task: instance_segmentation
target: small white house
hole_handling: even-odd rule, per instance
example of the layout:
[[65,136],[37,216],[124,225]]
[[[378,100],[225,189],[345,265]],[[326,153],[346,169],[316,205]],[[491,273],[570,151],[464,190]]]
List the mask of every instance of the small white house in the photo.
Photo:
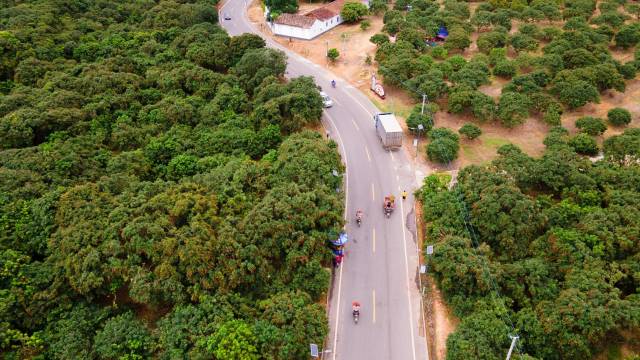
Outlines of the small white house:
[[271,29],[274,34],[282,36],[310,40],[342,23],[340,12],[346,0],[334,0],[333,2],[302,15],[298,14],[281,14],[272,22],[268,22]]

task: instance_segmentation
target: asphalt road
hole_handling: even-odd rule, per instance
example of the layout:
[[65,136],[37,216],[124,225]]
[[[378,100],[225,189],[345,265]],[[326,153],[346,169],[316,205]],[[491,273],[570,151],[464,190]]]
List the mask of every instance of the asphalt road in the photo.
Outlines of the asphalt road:
[[[267,46],[285,51],[288,57],[287,77],[311,76],[334,101],[334,106],[324,112],[323,122],[330,135],[339,145],[347,171],[345,185],[347,202],[346,207],[347,231],[350,238],[342,266],[336,272],[329,302],[330,333],[326,346],[328,350],[323,359],[358,360],[420,360],[429,358],[424,332],[418,285],[418,252],[413,234],[406,226],[406,222],[413,223],[413,197],[402,202],[400,194],[404,188],[411,194],[416,186],[416,174],[406,153],[402,150],[390,152],[383,150],[375,132],[373,115],[379,111],[364,94],[328,71],[266,38]],[[228,0],[220,10],[220,23],[232,36],[248,32],[261,34],[246,18],[246,0]],[[387,193],[396,195],[397,207],[390,219],[386,219],[382,211],[383,198]],[[359,324],[354,324],[351,314],[351,304],[355,299],[362,304]],[[361,208],[365,214],[361,228],[355,222],[355,211]],[[337,81],[337,88],[330,87],[331,78]],[[231,20],[222,19],[225,13],[230,15]]]

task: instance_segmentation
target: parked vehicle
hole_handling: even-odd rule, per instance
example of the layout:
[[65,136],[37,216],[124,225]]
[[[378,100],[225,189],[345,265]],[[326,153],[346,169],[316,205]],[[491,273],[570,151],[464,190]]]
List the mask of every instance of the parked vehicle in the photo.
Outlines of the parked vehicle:
[[377,134],[381,141],[384,148],[387,149],[391,149],[398,148],[402,146],[403,131],[393,113],[379,113],[374,116],[375,125]]
[[320,95],[322,98],[323,105],[325,108],[329,108],[333,106],[333,102],[332,100],[325,92],[321,91],[320,94]]

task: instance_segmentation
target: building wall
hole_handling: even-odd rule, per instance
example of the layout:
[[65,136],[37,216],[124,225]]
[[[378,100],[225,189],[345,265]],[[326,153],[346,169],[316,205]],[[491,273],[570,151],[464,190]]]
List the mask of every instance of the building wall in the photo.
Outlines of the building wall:
[[311,28],[307,29],[293,26],[273,23],[269,25],[274,34],[287,37],[291,37],[308,40],[312,39],[321,34],[333,28],[342,23],[342,18],[338,15],[325,21],[316,20]]
[[304,39],[308,40],[316,36],[314,32],[312,32],[313,27],[308,29],[292,26],[280,24],[272,23],[270,25],[272,30],[274,34],[289,37]]

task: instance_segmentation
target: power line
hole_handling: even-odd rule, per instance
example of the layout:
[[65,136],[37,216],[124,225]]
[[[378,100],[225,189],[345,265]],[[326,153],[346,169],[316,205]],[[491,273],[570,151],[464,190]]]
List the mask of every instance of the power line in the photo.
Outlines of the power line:
[[[427,94],[423,92],[418,89],[413,88],[408,82],[408,81],[400,79],[400,78],[387,68],[382,65],[378,63],[378,68],[385,72],[382,77],[392,77],[396,82],[401,84],[405,89],[413,92],[419,95],[423,100],[423,105],[425,100],[428,104],[429,100]],[[435,126],[435,118],[433,113],[429,107],[427,107],[428,114],[434,121]],[[424,104],[423,107],[424,110]]]
[[479,246],[478,237],[472,224],[471,223],[471,217],[459,185],[456,183],[455,188],[456,197],[461,208],[461,216],[468,234],[473,244],[473,248],[478,258],[483,260],[482,262],[483,274],[489,281],[496,298],[500,300],[501,304],[505,309],[504,315],[501,316],[504,322],[506,316],[506,322],[508,326],[510,326],[511,333],[508,334],[511,340],[511,346],[507,356],[507,360],[509,359],[511,354],[514,349],[520,355],[522,355],[519,347],[516,342],[519,337],[514,324],[509,314],[509,311],[497,285],[495,279],[492,275],[488,267],[488,259],[484,256],[478,255],[478,248]]

